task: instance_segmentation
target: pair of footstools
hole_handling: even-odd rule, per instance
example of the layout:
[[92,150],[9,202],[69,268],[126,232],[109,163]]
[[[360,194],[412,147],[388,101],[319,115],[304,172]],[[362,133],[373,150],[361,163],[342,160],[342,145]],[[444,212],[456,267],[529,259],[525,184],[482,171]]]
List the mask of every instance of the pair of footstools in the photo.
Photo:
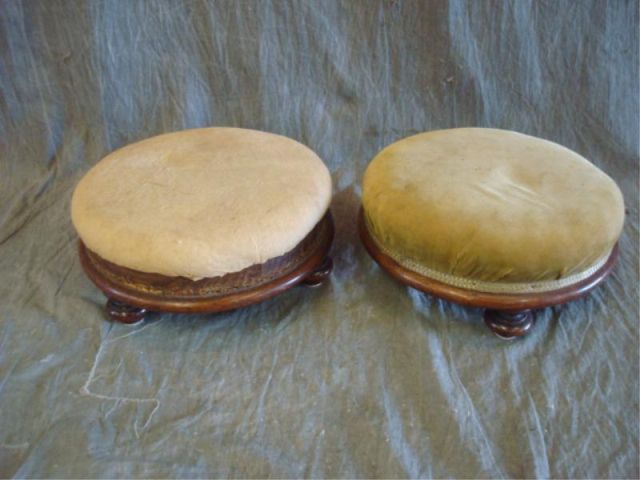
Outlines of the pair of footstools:
[[[303,145],[285,137],[257,131],[232,128],[205,128],[166,134],[138,142],[111,153],[88,172],[76,188],[72,202],[72,220],[80,236],[80,260],[89,278],[108,296],[107,311],[112,319],[129,324],[141,320],[147,311],[186,312],[217,312],[241,307],[267,299],[299,283],[318,286],[330,273],[333,265],[328,255],[335,230],[329,209],[331,197],[331,176],[319,157]],[[475,128],[432,131],[400,140],[381,151],[370,164],[364,176],[362,207],[359,214],[359,234],[366,249],[384,270],[405,284],[453,302],[485,308],[485,322],[497,334],[506,338],[524,335],[534,322],[530,310],[571,301],[595,287],[613,268],[624,217],[623,197],[614,181],[582,157],[558,144],[509,131]]]

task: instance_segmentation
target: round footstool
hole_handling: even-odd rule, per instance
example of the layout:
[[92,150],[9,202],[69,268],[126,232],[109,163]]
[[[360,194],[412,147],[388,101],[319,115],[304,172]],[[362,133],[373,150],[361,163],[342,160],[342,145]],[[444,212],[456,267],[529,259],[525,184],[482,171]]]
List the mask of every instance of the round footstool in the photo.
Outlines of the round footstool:
[[601,282],[612,269],[617,257],[617,243],[624,221],[624,207],[621,192],[613,180],[581,156],[555,143],[510,131],[478,128],[462,128],[429,132],[402,139],[382,150],[366,169],[363,185],[363,202],[359,224],[360,236],[369,254],[393,277],[417,289],[456,303],[485,308],[485,323],[498,335],[508,339],[526,334],[534,323],[531,310],[567,302],[581,296]]
[[130,323],[140,320],[148,310],[175,312],[215,312],[238,308],[267,299],[299,283],[318,285],[330,274],[332,264],[328,254],[333,238],[333,222],[328,209],[331,197],[330,173],[317,155],[301,144],[285,137],[258,131],[233,128],[204,128],[166,134],[144,140],[113,152],[93,167],[78,184],[72,199],[72,220],[80,238],[80,260],[87,275],[108,296],[107,309],[112,320]]

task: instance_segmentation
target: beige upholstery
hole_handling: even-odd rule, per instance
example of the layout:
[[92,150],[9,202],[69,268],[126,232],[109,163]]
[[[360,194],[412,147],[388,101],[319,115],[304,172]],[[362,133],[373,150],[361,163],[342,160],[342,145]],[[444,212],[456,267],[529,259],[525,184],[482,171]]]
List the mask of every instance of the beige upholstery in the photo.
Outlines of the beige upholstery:
[[621,193],[614,181],[581,156],[555,143],[509,131],[490,129],[463,128],[429,132],[406,138],[387,147],[374,158],[364,175],[363,204],[367,225],[378,246],[404,266],[446,283],[480,291],[513,293],[551,290],[579,281],[602,264],[617,241],[623,225],[624,207]]
[[331,196],[331,181],[329,172],[318,156],[304,145],[282,136],[257,131],[231,128],[204,128],[165,134],[133,144],[111,153],[91,169],[77,186],[72,199],[72,220],[83,242],[93,251],[113,263],[140,271],[192,278],[212,277],[238,271],[281,255],[294,248],[312,229],[327,211]]

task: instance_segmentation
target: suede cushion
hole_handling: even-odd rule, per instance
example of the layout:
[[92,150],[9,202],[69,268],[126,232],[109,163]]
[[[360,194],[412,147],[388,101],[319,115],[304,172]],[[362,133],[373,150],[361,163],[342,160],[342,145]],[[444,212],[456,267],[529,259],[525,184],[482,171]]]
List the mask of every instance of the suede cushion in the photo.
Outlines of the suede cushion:
[[613,180],[581,156],[555,143],[510,131],[475,128],[463,128],[422,133],[396,142],[380,152],[366,170],[363,187],[363,206],[368,227],[375,241],[383,250],[405,266],[451,284],[484,291],[510,291],[510,286],[516,285],[515,292],[531,290],[549,290],[563,285],[554,282],[564,279],[576,282],[604,262],[618,239],[623,225],[624,207],[621,192]]
[[113,263],[140,271],[192,278],[215,277],[261,263],[290,251],[311,231],[327,211],[331,197],[331,181],[329,172],[318,156],[304,145],[282,136],[257,131],[232,128],[204,128],[161,135],[125,147],[110,154],[91,169],[77,186],[72,199],[72,220],[81,238],[88,248]]

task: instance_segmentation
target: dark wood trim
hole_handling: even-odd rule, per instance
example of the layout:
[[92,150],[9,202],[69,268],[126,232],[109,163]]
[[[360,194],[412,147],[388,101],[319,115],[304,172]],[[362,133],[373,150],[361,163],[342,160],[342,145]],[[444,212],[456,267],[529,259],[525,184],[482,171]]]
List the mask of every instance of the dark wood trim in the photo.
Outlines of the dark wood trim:
[[327,280],[333,269],[333,262],[331,257],[327,256],[320,265],[317,269],[307,276],[305,278],[303,281],[304,285],[311,287],[316,287],[321,285]]
[[[586,294],[598,285],[610,274],[616,263],[619,254],[617,244],[613,249],[606,263],[591,276],[570,286],[547,292],[520,294],[498,294],[481,292],[455,287],[424,276],[404,267],[380,250],[372,239],[365,222],[363,208],[359,210],[358,227],[361,240],[371,257],[390,275],[401,282],[418,290],[461,305],[483,308],[511,313],[499,315],[489,312],[487,324],[496,326],[492,330],[498,330],[509,322],[509,316],[513,320],[512,332],[519,331],[519,323],[524,317],[518,316],[520,312],[561,304],[574,300]],[[531,327],[530,323],[520,335],[525,334]]]
[[534,317],[531,310],[523,310],[514,312],[502,310],[497,310],[487,309],[484,313],[484,320],[487,327],[493,331],[498,336],[504,339],[512,339],[526,335],[532,329],[534,322]]
[[80,241],[79,252],[82,267],[89,278],[110,299],[107,308],[110,318],[120,321],[127,320],[135,321],[130,312],[140,309],[152,311],[193,313],[225,311],[242,307],[268,299],[298,284],[308,280],[310,284],[315,284],[326,278],[332,269],[327,269],[328,255],[334,236],[332,213],[328,212],[305,239],[292,250],[284,255],[235,273],[195,281],[184,277],[172,277],[133,270],[113,264],[91,251]]
[[106,304],[105,309],[108,315],[113,321],[128,324],[134,324],[144,319],[147,312],[146,308],[140,308],[125,304],[113,299],[109,298]]

